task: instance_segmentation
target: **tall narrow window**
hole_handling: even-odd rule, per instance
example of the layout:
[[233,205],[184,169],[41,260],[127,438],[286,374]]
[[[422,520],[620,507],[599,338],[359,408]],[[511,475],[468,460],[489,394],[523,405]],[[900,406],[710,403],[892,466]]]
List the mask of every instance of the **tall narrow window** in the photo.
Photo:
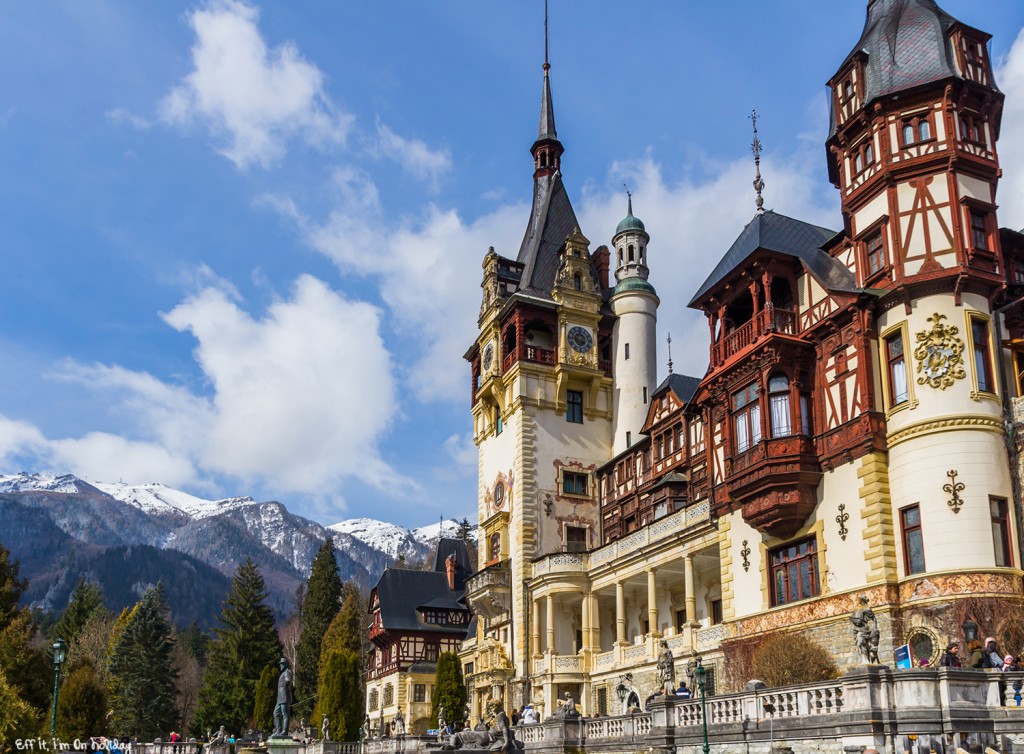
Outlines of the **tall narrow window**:
[[585,527],[567,526],[565,531],[566,541],[566,552],[585,552],[587,548],[587,530]]
[[992,375],[991,352],[988,326],[987,321],[976,317],[971,317],[971,332],[974,357],[974,363],[978,386],[978,390],[982,392],[995,392]]
[[907,376],[902,332],[898,332],[885,339],[885,351],[887,362],[887,369],[889,384],[890,401],[893,407],[909,400],[907,385]]
[[581,391],[567,390],[567,407],[566,418],[569,423],[583,423],[583,394]]
[[627,448],[632,446],[631,445],[631,432],[627,430],[626,435],[626,442]]
[[800,398],[801,433],[806,436],[812,435],[812,421],[810,405],[810,397],[805,393],[801,393]]
[[643,403],[647,405],[648,399],[648,389],[647,387],[643,387]]
[[886,263],[883,240],[881,230],[870,236],[866,242],[867,277],[873,276],[884,268]]
[[1010,530],[1007,505],[1007,501],[1002,498],[990,497],[990,505],[995,561],[997,567],[1012,567]]
[[495,431],[496,435],[500,435],[503,431],[504,427],[500,409],[495,409],[494,417]]
[[772,437],[784,437],[792,434],[788,378],[784,375],[775,375],[769,379],[769,400]]
[[817,596],[819,592],[819,584],[818,567],[815,538],[812,537],[774,550],[770,552],[771,581],[771,604],[775,606]]
[[906,122],[903,127],[903,139],[904,145],[912,145],[915,141],[915,130],[912,123]]
[[758,401],[757,383],[752,383],[745,388],[732,394],[736,452],[741,454],[761,440],[760,407]]
[[930,125],[926,119],[922,119],[920,122],[918,127],[919,141],[926,141],[931,138]]
[[972,248],[987,251],[989,251],[987,227],[987,217],[986,213],[974,209],[970,210],[971,236]]
[[581,278],[579,274],[575,274],[573,277],[573,288],[578,291],[581,290]]
[[624,360],[629,360],[630,358],[630,345],[631,344],[628,343],[624,344]]
[[925,572],[925,565],[920,510],[918,505],[914,505],[900,510],[904,556],[904,567],[907,575]]

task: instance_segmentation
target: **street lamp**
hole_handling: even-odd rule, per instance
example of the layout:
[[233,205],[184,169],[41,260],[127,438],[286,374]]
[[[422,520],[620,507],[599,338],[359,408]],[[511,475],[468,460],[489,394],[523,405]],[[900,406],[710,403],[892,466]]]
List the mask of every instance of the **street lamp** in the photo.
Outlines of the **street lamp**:
[[67,644],[63,639],[59,638],[51,646],[52,656],[55,672],[53,696],[53,704],[51,722],[51,738],[55,740],[55,733],[58,698],[58,693],[61,667],[66,660]]
[[978,635],[978,624],[969,617],[966,617],[961,626],[964,633],[965,642],[969,643],[977,639]]
[[709,754],[710,751],[708,739],[706,697],[707,671],[702,662],[702,658],[698,656],[696,659],[696,666],[695,671],[701,697],[703,743],[702,748],[703,754]]
[[630,692],[630,688],[627,684],[627,681],[631,683],[632,679],[632,673],[628,673],[619,677],[619,682],[615,688],[615,692],[622,708],[624,709],[626,701]]

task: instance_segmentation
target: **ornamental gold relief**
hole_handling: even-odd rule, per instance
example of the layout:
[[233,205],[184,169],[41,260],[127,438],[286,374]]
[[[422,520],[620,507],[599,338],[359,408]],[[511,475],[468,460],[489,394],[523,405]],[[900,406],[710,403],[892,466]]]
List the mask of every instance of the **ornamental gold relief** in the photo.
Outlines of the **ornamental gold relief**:
[[917,361],[918,383],[942,390],[953,385],[956,380],[966,378],[962,354],[965,342],[958,337],[959,327],[942,323],[946,316],[937,312],[926,321],[933,323],[930,329],[916,333],[916,346],[913,354]]

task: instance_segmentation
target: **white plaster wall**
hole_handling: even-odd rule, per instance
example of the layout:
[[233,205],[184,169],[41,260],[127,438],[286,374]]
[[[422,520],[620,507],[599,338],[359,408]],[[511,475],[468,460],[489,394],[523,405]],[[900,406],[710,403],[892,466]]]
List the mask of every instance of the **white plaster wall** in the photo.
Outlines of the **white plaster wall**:
[[961,197],[969,197],[984,202],[992,202],[993,200],[991,184],[968,175],[958,173],[957,178]]
[[[656,331],[658,298],[648,293],[633,291],[612,297],[611,305],[618,318],[613,329],[613,368],[614,382],[613,415],[614,429],[613,454],[616,455],[627,449],[626,434],[630,432],[632,441],[637,443],[648,412],[650,394],[656,386],[654,382],[657,372],[657,340]],[[625,358],[625,344],[630,345],[630,359]],[[648,401],[643,400],[646,388]]]
[[887,193],[883,191],[854,214],[853,231],[854,236],[858,234],[875,222],[880,218],[888,213],[888,197]]
[[[867,582],[868,566],[864,557],[863,521],[860,514],[862,505],[859,495],[860,483],[857,476],[858,459],[824,473],[818,489],[818,505],[808,523],[823,521],[823,538],[825,546],[824,565],[828,566],[826,582],[821,584],[822,591],[837,592],[855,588]],[[846,525],[848,532],[845,541],[840,535],[840,526],[836,519],[840,515],[839,508],[841,504],[845,505],[844,513],[849,516]]]
[[[730,554],[732,558],[733,591],[735,618],[742,618],[761,611],[764,605],[762,593],[761,558],[760,546],[764,538],[762,534],[747,523],[743,518],[741,512],[737,510],[729,514],[730,522]],[[748,557],[750,565],[749,570],[744,570],[742,552],[744,539],[751,552]]]

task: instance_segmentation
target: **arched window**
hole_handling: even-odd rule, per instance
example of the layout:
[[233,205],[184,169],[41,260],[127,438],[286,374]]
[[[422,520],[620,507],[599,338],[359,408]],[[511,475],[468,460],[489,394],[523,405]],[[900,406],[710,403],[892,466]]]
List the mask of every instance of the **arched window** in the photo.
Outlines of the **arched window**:
[[630,263],[635,262],[635,258],[634,249],[633,245],[628,245],[628,260]]
[[915,143],[915,131],[913,125],[908,122],[903,125],[903,141],[905,145],[909,145]]
[[778,374],[771,377],[769,381],[769,400],[772,437],[785,437],[792,434],[789,388],[789,379],[784,375]]
[[748,450],[755,444],[761,440],[761,431],[760,408],[758,398],[757,383],[751,383],[746,387],[732,394],[732,402],[736,453],[742,453]]
[[624,253],[622,248],[621,247],[618,251],[618,263],[620,267],[623,263],[623,255]]
[[864,166],[862,154],[858,152],[854,158],[854,172],[858,173],[862,172]]
[[573,288],[576,290],[581,290],[581,279],[579,274],[573,274]]
[[639,248],[639,261],[641,265],[645,265],[645,247],[641,246]]
[[930,125],[927,119],[922,119],[919,124],[918,130],[919,136],[919,141],[925,141],[931,139],[930,129]]
[[874,163],[873,144],[869,142],[866,146],[865,151],[865,160],[866,164],[870,166]]

